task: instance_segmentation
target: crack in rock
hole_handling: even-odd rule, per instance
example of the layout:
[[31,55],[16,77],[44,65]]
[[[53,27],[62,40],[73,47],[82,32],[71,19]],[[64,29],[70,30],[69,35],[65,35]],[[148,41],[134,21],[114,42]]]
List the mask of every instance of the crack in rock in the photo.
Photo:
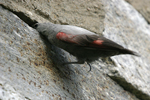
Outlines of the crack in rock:
[[124,90],[128,91],[134,95],[141,100],[150,100],[150,97],[146,94],[136,88],[130,83],[129,83],[122,77],[114,76],[110,76],[109,74],[109,77],[122,87],[123,87]]

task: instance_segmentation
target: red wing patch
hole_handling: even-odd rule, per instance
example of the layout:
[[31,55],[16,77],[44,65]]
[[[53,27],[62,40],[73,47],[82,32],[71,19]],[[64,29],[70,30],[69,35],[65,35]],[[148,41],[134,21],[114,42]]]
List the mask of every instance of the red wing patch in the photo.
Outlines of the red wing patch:
[[57,32],[56,38],[63,41],[70,43],[74,43],[76,44],[78,43],[74,41],[73,38],[77,36],[75,35],[67,34],[63,32],[59,32],[58,34]]
[[105,47],[103,46],[103,42],[105,41],[101,40],[96,40],[89,44],[90,47],[101,48]]
[[77,35],[67,34],[63,32],[59,32],[58,34],[57,32],[56,38],[62,41],[69,43],[77,44],[78,45],[87,47],[92,48],[105,48],[105,46],[103,44],[104,41],[103,40],[99,40],[99,38],[96,39],[98,40],[94,40],[94,38],[93,41],[89,40],[93,38],[92,37],[93,36],[89,36],[87,39],[87,35],[79,35],[81,36]]
[[96,40],[92,42],[92,44],[101,45],[103,45],[101,44],[105,41],[101,40]]
[[56,38],[59,39],[66,38],[67,35],[65,33],[61,32],[59,32],[58,34],[57,32]]

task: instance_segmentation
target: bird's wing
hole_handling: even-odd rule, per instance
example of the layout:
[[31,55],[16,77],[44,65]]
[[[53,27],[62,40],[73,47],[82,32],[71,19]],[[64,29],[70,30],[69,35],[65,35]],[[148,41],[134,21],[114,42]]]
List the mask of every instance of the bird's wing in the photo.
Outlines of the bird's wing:
[[77,35],[67,34],[63,32],[59,32],[58,34],[57,32],[56,38],[62,41],[67,43],[71,43],[73,45],[83,46],[87,48],[88,49],[102,49],[106,50],[107,48],[107,50],[111,49],[109,50],[123,49],[123,47],[116,43],[104,37],[101,37],[97,35],[85,35],[87,34]]

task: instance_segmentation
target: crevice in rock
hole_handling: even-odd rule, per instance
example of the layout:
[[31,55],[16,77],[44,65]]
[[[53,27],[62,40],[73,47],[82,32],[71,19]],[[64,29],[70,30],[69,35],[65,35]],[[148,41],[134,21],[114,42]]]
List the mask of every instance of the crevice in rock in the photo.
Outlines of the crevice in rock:
[[[23,12],[14,11],[14,10],[2,4],[0,4],[0,6],[4,7],[3,8],[8,10],[16,15],[22,20],[30,26],[33,27],[34,24],[39,23],[37,21],[32,19],[29,17]],[[49,18],[50,18],[48,14],[45,13],[40,10],[35,10],[35,11],[39,16],[43,15],[41,16],[46,19]],[[68,23],[66,23],[59,21],[59,23],[64,25],[68,25]],[[58,22],[51,20],[53,19],[49,19],[52,21],[50,22],[56,23]]]
[[50,18],[48,14],[41,11],[42,10],[37,9],[36,11],[35,9],[35,13],[39,15],[39,16],[43,15],[41,16],[46,19],[49,18]]
[[122,87],[123,87],[124,90],[128,91],[137,97],[138,99],[143,100],[150,100],[150,96],[146,94],[139,90],[130,83],[127,82],[123,77],[113,76],[109,76],[110,78],[116,82],[118,83],[116,84],[118,84]]
[[34,24],[38,22],[35,20],[33,20],[24,13],[23,12],[19,12],[15,11],[8,7],[2,4],[0,4],[0,6],[1,6],[5,9],[6,9],[15,14],[22,20],[30,26],[34,25]]

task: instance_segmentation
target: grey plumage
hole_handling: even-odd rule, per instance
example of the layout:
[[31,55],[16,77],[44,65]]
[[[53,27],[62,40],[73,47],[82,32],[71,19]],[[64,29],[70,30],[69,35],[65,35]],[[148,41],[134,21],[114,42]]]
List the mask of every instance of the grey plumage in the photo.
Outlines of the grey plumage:
[[114,42],[104,37],[98,35],[92,32],[82,28],[76,26],[66,25],[62,25],[50,23],[38,23],[34,25],[34,28],[40,33],[46,36],[51,43],[52,44],[61,48],[65,50],[76,57],[77,57],[78,61],[76,62],[69,62],[66,64],[71,64],[76,63],[80,64],[85,62],[85,60],[88,64],[91,62],[96,60],[100,57],[108,57],[121,54],[125,54],[138,55],[136,52],[129,50]]

